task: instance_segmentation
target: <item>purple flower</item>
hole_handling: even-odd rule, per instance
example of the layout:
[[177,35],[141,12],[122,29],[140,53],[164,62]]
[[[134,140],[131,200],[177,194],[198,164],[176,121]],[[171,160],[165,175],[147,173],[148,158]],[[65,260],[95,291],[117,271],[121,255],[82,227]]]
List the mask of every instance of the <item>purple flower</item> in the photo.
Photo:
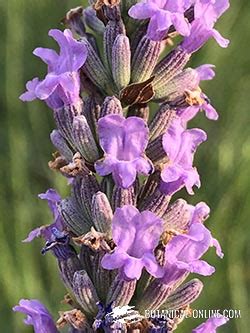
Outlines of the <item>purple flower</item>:
[[24,101],[31,101],[37,98],[46,101],[47,104],[54,109],[59,108],[65,105],[77,103],[79,102],[80,85],[80,80],[78,70],[82,67],[86,60],[87,56],[87,51],[86,47],[83,43],[76,41],[73,37],[71,32],[67,29],[63,32],[56,29],[49,30],[49,36],[53,37],[56,40],[60,47],[60,54],[57,54],[54,50],[43,48],[38,48],[34,50],[34,54],[42,59],[48,66],[48,73],[44,80],[40,81],[36,78],[26,84],[27,92],[21,95],[20,99]]
[[112,225],[112,234],[116,247],[113,253],[107,254],[103,257],[102,264],[103,267],[110,270],[120,268],[123,277],[130,279],[140,279],[143,267],[152,275],[159,278],[163,273],[154,256],[154,250],[158,243],[163,230],[162,220],[150,211],[144,211],[140,213],[135,207],[128,205],[121,208],[117,208],[114,214]]
[[104,152],[104,158],[95,163],[95,170],[102,176],[104,176],[112,173],[114,179],[117,185],[124,188],[128,188],[132,185],[136,178],[137,173],[148,175],[153,171],[153,166],[151,162],[144,154],[148,141],[149,130],[144,120],[138,117],[133,117],[125,118],[119,115],[107,115],[99,120],[98,125],[98,129],[100,144]]
[[206,133],[203,131],[197,128],[185,130],[182,125],[180,118],[176,118],[171,125],[163,137],[163,147],[166,153],[169,161],[165,166],[161,173],[161,177],[163,182],[161,185],[161,190],[167,194],[171,194],[177,191],[184,186],[185,186],[189,194],[193,194],[192,187],[195,185],[200,188],[200,181],[198,172],[192,165],[195,151],[200,144],[206,140]]
[[59,194],[53,189],[49,189],[46,193],[39,194],[39,198],[44,199],[42,200],[47,200],[48,202],[49,207],[53,215],[54,220],[52,224],[46,226],[42,226],[35,229],[30,232],[28,236],[23,242],[30,242],[35,238],[39,237],[43,237],[48,241],[53,241],[54,238],[56,238],[60,237],[64,227],[63,221],[58,209],[58,204],[61,200],[61,198]]
[[229,8],[229,0],[196,0],[194,8],[194,20],[191,24],[191,28],[189,36],[185,38],[182,44],[182,48],[189,53],[193,53],[203,46],[206,41],[210,38],[213,37],[221,47],[227,47],[229,43],[228,39],[223,38],[218,31],[214,29],[214,26],[219,17]]
[[21,312],[27,315],[27,318],[23,321],[27,325],[33,325],[35,333],[58,333],[58,331],[54,322],[50,314],[44,305],[37,300],[26,300],[22,299],[17,306],[13,307],[13,311],[16,311]]
[[184,12],[191,6],[192,2],[191,0],[178,0],[174,1],[170,0],[145,0],[131,7],[129,11],[130,16],[136,19],[150,19],[147,33],[149,38],[153,40],[161,40],[166,34],[171,25],[173,25],[178,33],[184,36],[188,36],[190,32],[190,26],[185,17],[184,16]]
[[193,330],[192,329],[192,333],[216,333],[216,329],[221,326],[227,323],[229,319],[224,316],[220,315],[222,316],[214,316],[210,318],[205,322],[203,323]]
[[[198,98],[204,102],[199,105],[194,105],[186,108],[182,108],[177,111],[177,114],[181,117],[182,121],[184,127],[186,127],[187,122],[193,119],[200,110],[204,110],[206,117],[211,120],[217,120],[219,116],[215,109],[214,108],[210,103],[209,99],[208,98],[204,93],[197,91],[198,97]],[[214,70],[212,69],[216,66],[210,64],[206,64],[201,66],[200,66],[195,69],[198,75],[198,81],[199,79],[198,85],[199,85],[201,81],[207,80],[211,80],[214,78],[215,74]]]
[[187,234],[182,234],[175,236],[167,243],[165,251],[166,261],[164,277],[162,279],[165,284],[171,285],[175,283],[188,272],[200,274],[206,276],[214,273],[215,269],[206,262],[200,259],[207,251],[211,246],[215,246],[217,255],[223,258],[223,254],[218,241],[213,238],[210,231],[201,223],[194,223],[198,221],[193,221]]

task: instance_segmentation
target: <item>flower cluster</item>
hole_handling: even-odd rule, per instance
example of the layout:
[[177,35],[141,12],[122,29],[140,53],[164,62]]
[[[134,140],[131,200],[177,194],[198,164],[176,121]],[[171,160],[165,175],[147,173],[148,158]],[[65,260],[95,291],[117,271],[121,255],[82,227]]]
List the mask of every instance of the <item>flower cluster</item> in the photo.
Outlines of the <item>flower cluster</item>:
[[[172,309],[178,311],[191,309],[191,305],[201,293],[203,285],[197,277],[184,283],[190,273],[208,276],[214,273],[215,268],[201,258],[213,246],[218,257],[224,257],[219,243],[204,224],[210,213],[209,207],[202,201],[194,206],[182,199],[172,200],[172,196],[184,188],[188,194],[194,194],[194,187],[200,187],[201,182],[194,158],[195,151],[208,137],[202,129],[189,127],[189,122],[199,111],[203,111],[208,119],[216,120],[219,116],[200,86],[202,80],[211,80],[215,74],[212,65],[202,65],[196,69],[186,67],[191,55],[198,50],[212,37],[224,48],[230,43],[214,28],[216,22],[229,6],[228,0],[147,0],[139,1],[93,0],[88,8],[77,7],[66,14],[64,22],[68,29],[63,31],[50,30],[49,34],[59,44],[60,53],[44,48],[38,48],[33,52],[47,64],[48,72],[43,80],[35,78],[27,83],[27,91],[21,95],[21,101],[43,100],[52,110],[56,126],[51,135],[51,140],[56,150],[53,160],[49,162],[49,167],[67,179],[72,191],[67,198],[62,198],[53,188],[38,196],[42,199],[46,199],[53,216],[53,223],[33,229],[24,241],[29,242],[38,236],[46,240],[41,253],[51,251],[56,258],[61,278],[68,291],[67,302],[71,309],[59,313],[60,317],[56,324],[45,307],[38,300],[23,300],[13,309],[27,315],[26,324],[33,325],[35,333],[57,333],[67,325],[70,333],[113,332],[172,332],[178,329],[183,317],[145,318],[145,310]],[[192,331],[207,333],[215,332],[217,327],[227,322],[225,317],[213,317]],[[102,38],[103,48],[98,44]]]

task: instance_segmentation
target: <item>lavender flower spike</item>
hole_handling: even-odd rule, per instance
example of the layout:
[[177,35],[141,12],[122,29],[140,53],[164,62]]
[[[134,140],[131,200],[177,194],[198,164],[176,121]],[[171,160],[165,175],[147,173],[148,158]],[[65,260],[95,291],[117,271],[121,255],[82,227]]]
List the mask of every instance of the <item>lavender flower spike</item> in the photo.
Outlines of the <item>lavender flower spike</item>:
[[56,40],[60,47],[60,54],[58,54],[53,50],[42,48],[35,49],[33,53],[44,61],[48,66],[48,73],[44,80],[40,81],[36,78],[28,82],[27,87],[28,91],[19,97],[24,101],[31,101],[37,98],[46,101],[48,105],[54,108],[58,108],[64,105],[74,104],[79,102],[80,82],[78,71],[83,65],[85,63],[87,56],[87,50],[84,44],[75,40],[70,30],[67,29],[63,32],[56,29],[49,30],[49,36],[53,37]]
[[96,171],[102,176],[112,173],[114,179],[117,185],[123,188],[128,188],[134,183],[137,173],[147,175],[153,171],[153,166],[150,160],[145,157],[144,152],[148,143],[149,130],[145,122],[141,118],[133,117],[125,118],[119,115],[107,115],[99,120],[98,125],[100,144],[104,152],[104,158],[96,162],[95,167]]
[[172,123],[168,130],[163,137],[163,147],[169,159],[169,161],[163,169],[161,173],[161,176],[163,183],[161,187],[163,192],[167,194],[172,194],[184,186],[185,186],[189,194],[193,194],[192,188],[195,184],[198,188],[200,185],[199,175],[196,169],[192,166],[194,154],[199,144],[200,144],[206,140],[206,133],[199,129],[191,129],[185,130],[182,126],[180,118],[176,118]]
[[22,299],[17,306],[13,307],[13,310],[16,311],[21,312],[27,315],[27,317],[24,321],[25,324],[34,326],[34,332],[37,333],[58,333],[58,331],[54,322],[50,314],[44,305],[37,300],[28,300]]
[[194,20],[191,25],[190,35],[186,38],[184,40],[182,44],[182,48],[189,53],[193,53],[202,47],[206,42],[209,38],[213,37],[221,47],[227,47],[229,43],[228,39],[223,38],[218,31],[214,29],[214,26],[219,17],[229,8],[229,0],[196,0],[194,7]]
[[192,331],[192,333],[216,333],[216,329],[221,326],[227,323],[229,319],[224,316],[220,315],[222,316],[214,316],[210,318]]
[[157,262],[153,253],[153,252],[159,241],[160,236],[163,230],[162,220],[150,211],[143,211],[141,214],[134,206],[126,205],[121,208],[117,208],[114,215],[112,223],[112,234],[116,247],[113,253],[105,255],[102,261],[102,266],[107,269],[120,269],[122,276],[128,279],[140,279],[143,267],[152,275],[156,277],[162,277],[163,271]]
[[[52,223],[40,227],[30,232],[25,242],[29,242],[38,236],[45,239],[42,255],[50,251],[56,257],[61,278],[70,295],[64,301],[76,308],[62,313],[56,327],[46,308],[37,300],[23,300],[13,309],[27,314],[26,323],[33,325],[36,333],[75,332],[79,333],[116,332],[175,332],[185,316],[172,314],[169,318],[155,318],[144,315],[146,309],[156,311],[163,309],[181,310],[188,309],[200,294],[203,284],[196,279],[181,285],[190,273],[208,276],[214,273],[215,268],[201,258],[213,246],[221,259],[223,254],[219,243],[204,224],[210,213],[210,209],[203,201],[193,206],[181,198],[171,203],[173,194],[185,187],[189,194],[193,194],[193,186],[200,187],[200,178],[194,163],[194,155],[199,145],[207,139],[206,133],[198,128],[188,128],[189,122],[199,111],[204,110],[207,118],[216,120],[219,116],[200,86],[202,80],[212,80],[215,74],[212,65],[207,64],[194,69],[185,67],[190,58],[210,37],[214,37],[223,48],[229,43],[214,28],[215,23],[229,5],[228,0],[89,0],[92,9],[87,13],[82,6],[68,12],[65,21],[72,30],[50,30],[49,34],[59,44],[60,52],[38,47],[33,53],[48,65],[48,72],[44,79],[35,78],[26,84],[27,91],[19,97],[24,101],[43,100],[53,111],[56,127],[52,134],[52,141],[58,150],[49,166],[70,181],[71,194],[63,200],[55,190],[51,189],[38,196],[47,201],[53,216]],[[215,333],[217,327],[225,323],[227,318],[212,318],[195,329],[193,333]],[[171,41],[178,33],[183,40],[173,43],[173,49],[169,47]],[[97,41],[95,35],[101,33],[103,38],[102,48]],[[76,32],[82,39],[76,40],[72,37]],[[136,23],[131,17],[142,21]],[[86,30],[85,25],[89,26],[92,31]]]
[[170,0],[144,0],[130,8],[129,13],[130,16],[136,19],[150,19],[150,22],[148,26],[148,37],[153,40],[161,40],[166,34],[171,25],[173,25],[178,33],[184,36],[188,36],[190,32],[190,26],[185,17],[184,16],[184,12],[191,6],[192,2],[191,0],[178,0],[174,1]]

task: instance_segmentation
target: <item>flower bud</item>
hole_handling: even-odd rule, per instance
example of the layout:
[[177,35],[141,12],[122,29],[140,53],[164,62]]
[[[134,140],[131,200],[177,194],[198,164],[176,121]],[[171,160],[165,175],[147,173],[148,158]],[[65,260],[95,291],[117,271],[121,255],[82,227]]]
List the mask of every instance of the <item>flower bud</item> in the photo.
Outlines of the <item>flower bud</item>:
[[79,259],[76,254],[64,260],[58,260],[58,266],[60,271],[60,275],[65,285],[68,289],[72,291],[73,289],[73,279],[75,272],[81,270],[82,268]]
[[160,164],[165,163],[168,161],[168,158],[162,144],[162,139],[163,135],[161,135],[159,136],[153,140],[150,141],[146,150],[146,154],[150,160],[154,163],[155,166]]
[[128,305],[134,294],[136,286],[136,280],[124,281],[121,277],[117,276],[110,287],[107,297],[106,304],[112,304],[112,307],[115,307],[120,306],[120,307]]
[[136,305],[136,306],[142,314],[146,309],[155,310],[159,308],[162,304],[164,304],[172,290],[172,287],[170,287],[160,282],[161,281],[157,279],[152,282],[149,285],[141,296],[140,299]]
[[170,81],[167,84],[163,83],[158,84],[160,85],[155,86],[153,81],[153,88],[155,92],[154,100],[158,100],[171,101],[176,99],[180,97],[184,94],[186,90],[192,90],[198,86],[199,82],[199,77],[198,73],[194,70],[190,68],[187,68],[181,72]]
[[191,56],[184,51],[179,48],[177,48],[172,51],[158,63],[153,72],[153,74],[155,77],[154,82],[154,86],[156,90],[159,86],[163,86],[165,85],[171,80],[179,73],[181,72],[189,60]]
[[160,42],[153,41],[146,37],[143,37],[139,43],[136,49],[132,59],[132,69],[131,78],[132,82],[143,82],[150,78],[158,59],[160,52]]
[[115,186],[113,192],[111,204],[114,211],[115,211],[115,209],[119,207],[123,207],[125,205],[136,205],[136,195],[135,186],[133,185],[128,188],[129,189],[124,189],[120,187]]
[[83,71],[92,82],[102,91],[109,91],[109,89],[112,84],[112,82],[99,56],[96,51],[86,38],[83,38],[82,41],[86,46],[88,51],[88,56],[86,61],[83,67]]
[[141,211],[148,210],[152,212],[157,215],[157,216],[162,217],[165,213],[169,204],[171,197],[172,196],[168,196],[162,193],[157,189],[156,191],[144,200],[140,206],[139,206]]
[[149,125],[150,135],[150,139],[152,140],[165,133],[172,121],[176,116],[176,114],[175,110],[171,109],[167,103],[166,104],[162,104],[159,109],[156,113],[155,117],[154,117]]
[[89,231],[91,227],[91,225],[86,217],[87,216],[82,215],[82,213],[73,197],[61,201],[58,207],[59,211],[63,218],[64,222],[71,232],[72,232],[76,235],[79,236]]
[[50,135],[50,138],[53,144],[62,156],[69,162],[71,161],[73,157],[73,153],[66,141],[62,135],[59,130],[53,130]]
[[112,66],[112,54],[113,46],[117,36],[121,34],[125,36],[125,29],[124,25],[121,20],[110,20],[106,26],[105,29],[103,38],[104,56],[104,62],[107,69],[111,70]]
[[123,110],[119,99],[118,99],[114,96],[110,96],[106,97],[102,105],[101,110],[101,117],[103,117],[110,114],[118,114],[122,116],[123,114]]
[[[92,223],[92,199],[93,197],[100,189],[99,185],[95,176],[91,175],[84,177],[80,180],[78,186],[80,187],[76,189],[78,193],[78,198],[80,199],[79,204],[83,209],[89,221]],[[79,197],[80,194],[80,198]]]
[[87,273],[83,270],[75,272],[73,279],[73,285],[74,297],[75,295],[77,301],[81,306],[86,314],[95,315],[97,314],[98,310],[96,303],[100,302],[99,301],[95,288],[92,282]]
[[203,288],[203,284],[200,280],[196,279],[194,279],[177,288],[174,292],[170,294],[166,301],[162,306],[162,308],[166,309],[177,310],[185,307],[194,302],[199,296]]
[[100,157],[99,154],[97,146],[92,133],[86,119],[83,115],[79,115],[79,116],[74,117],[73,124],[73,129],[72,129],[74,141],[78,152],[79,151],[86,161],[90,162],[95,162]]
[[99,296],[100,300],[102,303],[106,303],[106,297],[108,293],[110,286],[111,286],[114,279],[117,274],[117,270],[107,270],[102,267],[101,263],[102,259],[106,252],[104,251],[99,251],[95,253],[95,254],[93,262],[93,276],[92,280]]
[[81,111],[80,109],[76,109],[72,106],[68,106],[60,109],[54,110],[54,117],[57,127],[61,134],[71,147],[74,148],[74,141],[72,137],[72,126],[73,120],[75,115],[79,113],[79,115]]
[[85,9],[83,13],[84,20],[87,26],[95,32],[99,34],[102,34],[104,31],[105,27],[102,21],[96,16],[96,11],[92,8],[94,7],[90,6]]
[[92,201],[92,210],[93,222],[95,226],[97,231],[100,232],[110,234],[111,232],[111,226],[112,222],[113,214],[109,201],[105,194],[101,192],[98,192],[93,196]]
[[130,75],[131,69],[130,71],[131,54],[129,42],[129,40],[127,36],[120,34],[116,37],[116,38],[113,45],[112,52],[112,72],[113,78],[117,87],[119,91],[128,85],[130,81]]
[[96,139],[97,137],[97,125],[98,121],[101,116],[101,105],[100,107],[101,101],[97,98],[93,94],[88,97],[85,98],[84,102],[84,106],[83,111],[91,130],[91,131],[95,137]]

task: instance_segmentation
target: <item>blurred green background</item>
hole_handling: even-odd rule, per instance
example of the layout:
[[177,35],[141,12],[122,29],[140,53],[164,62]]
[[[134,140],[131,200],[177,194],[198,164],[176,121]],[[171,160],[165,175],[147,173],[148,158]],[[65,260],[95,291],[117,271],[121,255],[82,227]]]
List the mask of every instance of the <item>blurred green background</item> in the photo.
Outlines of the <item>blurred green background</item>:
[[[58,277],[54,258],[49,253],[45,258],[40,255],[42,241],[37,240],[30,244],[22,244],[21,241],[32,228],[48,223],[51,219],[46,204],[37,198],[37,194],[53,186],[65,195],[68,191],[67,186],[62,178],[49,170],[47,164],[53,150],[49,140],[49,134],[53,127],[52,114],[40,101],[27,104],[22,103],[17,97],[24,91],[25,82],[33,77],[45,75],[45,66],[31,53],[36,46],[54,47],[54,43],[47,36],[47,31],[53,27],[60,27],[60,21],[67,9],[83,3],[81,1],[51,0],[0,0],[0,69],[1,73],[0,86],[1,95],[0,122],[0,218],[0,333],[18,333],[33,332],[30,328],[22,324],[21,315],[11,313],[11,308],[21,298],[37,298],[44,302],[56,317],[65,291]],[[249,306],[250,250],[249,244],[250,194],[250,119],[249,114],[250,82],[250,5],[248,0],[233,0],[229,11],[217,25],[223,35],[231,39],[230,47],[226,50],[220,49],[214,41],[209,42],[206,47],[193,58],[192,66],[211,62],[217,66],[217,74],[214,80],[202,86],[212,100],[220,114],[219,122],[210,122],[201,114],[193,124],[208,131],[209,141],[202,145],[196,157],[196,162],[201,173],[203,186],[193,197],[187,199],[191,202],[206,201],[213,210],[207,224],[220,241],[226,256],[221,262],[212,249],[206,259],[217,268],[216,274],[209,278],[204,278],[205,288],[200,299],[193,307],[205,309],[241,309],[242,319],[233,320],[226,326],[221,328],[218,332],[233,332],[248,333],[250,325]],[[192,328],[203,320],[189,320],[183,326],[183,332],[190,332]]]

